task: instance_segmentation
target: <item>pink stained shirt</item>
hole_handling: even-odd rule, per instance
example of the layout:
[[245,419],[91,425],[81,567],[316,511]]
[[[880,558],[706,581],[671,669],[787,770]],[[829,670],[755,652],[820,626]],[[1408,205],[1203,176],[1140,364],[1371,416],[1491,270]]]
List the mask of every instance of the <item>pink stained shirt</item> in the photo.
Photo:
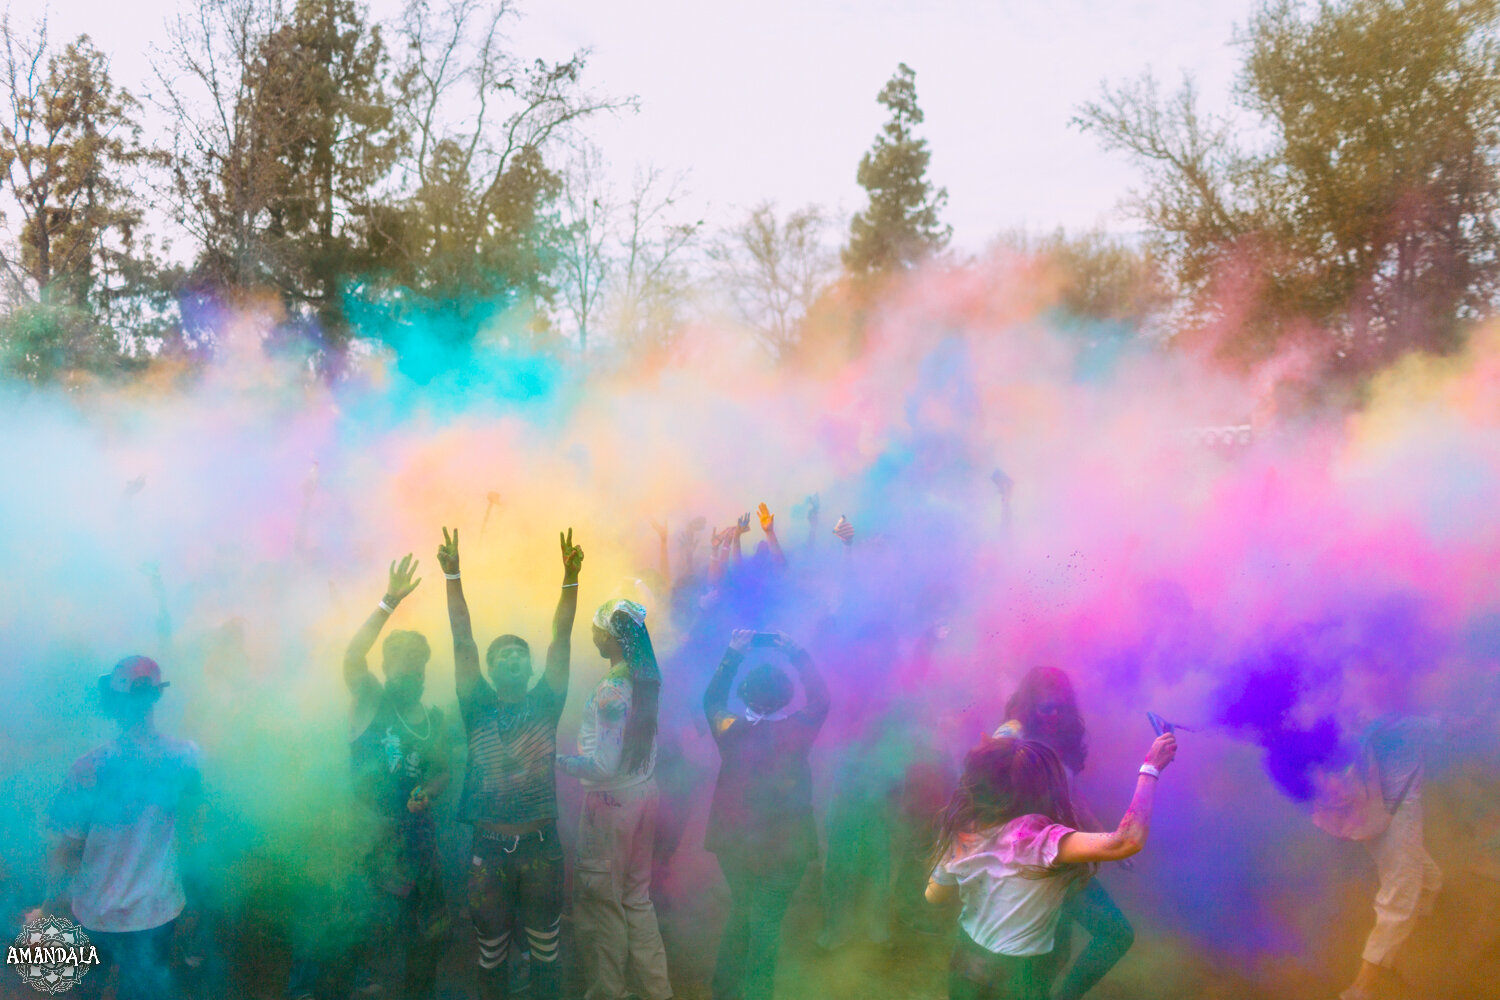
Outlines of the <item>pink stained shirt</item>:
[[1058,876],[1031,878],[1024,873],[1029,867],[1044,868],[1056,862],[1061,838],[1075,831],[1038,814],[1030,814],[988,831],[960,836],[932,874],[935,882],[959,887],[961,905],[960,924],[971,940],[992,953],[1016,956],[1044,955],[1053,949],[1058,917],[1070,881]]

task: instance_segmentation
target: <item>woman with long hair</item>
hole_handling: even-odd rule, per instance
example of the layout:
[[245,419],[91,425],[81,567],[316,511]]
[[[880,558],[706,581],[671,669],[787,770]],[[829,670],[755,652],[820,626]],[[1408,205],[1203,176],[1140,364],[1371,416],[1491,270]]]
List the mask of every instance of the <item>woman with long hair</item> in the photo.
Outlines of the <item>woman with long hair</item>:
[[584,966],[587,1000],[618,1000],[625,995],[626,966],[632,969],[647,1000],[667,1000],[672,996],[663,944],[649,892],[659,792],[654,777],[660,674],[645,619],[647,609],[629,600],[615,600],[600,607],[593,618],[593,642],[610,667],[584,707],[576,756],[558,757],[563,771],[581,780],[585,793],[578,835],[574,879],[575,938]]
[[960,783],[943,814],[927,899],[936,904],[960,900],[960,934],[950,966],[949,1000],[1047,1000],[1056,968],[1051,956],[1062,906],[1071,888],[1090,879],[1093,864],[1127,858],[1140,851],[1146,840],[1156,781],[1176,754],[1175,737],[1166,733],[1152,744],[1138,778],[1132,803],[1115,830],[1106,834],[1079,832],[1062,759],[1046,742],[1011,738],[988,739],[968,754]]
[[[1008,720],[993,735],[1038,740],[1054,750],[1068,772],[1070,798],[1082,829],[1097,830],[1101,825],[1076,792],[1076,776],[1085,766],[1088,752],[1087,735],[1072,683],[1065,671],[1042,665],[1026,673],[1005,707]],[[1053,994],[1053,1000],[1079,1000],[1117,964],[1134,942],[1134,929],[1098,879],[1091,879],[1065,899],[1058,935],[1057,961],[1066,961],[1073,922],[1089,934],[1089,942],[1064,974]]]

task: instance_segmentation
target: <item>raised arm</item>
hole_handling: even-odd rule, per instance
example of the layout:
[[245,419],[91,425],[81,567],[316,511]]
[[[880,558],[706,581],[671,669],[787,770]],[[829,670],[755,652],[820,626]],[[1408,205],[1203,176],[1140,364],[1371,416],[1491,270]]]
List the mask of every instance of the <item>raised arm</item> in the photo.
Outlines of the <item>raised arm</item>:
[[715,739],[734,722],[728,710],[728,701],[733,679],[744,658],[744,652],[754,634],[748,630],[737,630],[732,633],[730,642],[705,692],[703,706],[711,731]]
[[827,686],[811,656],[788,636],[783,633],[777,633],[779,640],[778,646],[786,655],[797,673],[805,694],[805,705],[799,714],[809,722],[820,726],[829,712],[830,700]]
[[386,591],[377,607],[356,633],[345,652],[343,667],[345,681],[351,692],[358,696],[367,690],[373,679],[367,664],[367,656],[387,621],[401,601],[412,592],[422,580],[414,577],[418,563],[409,552],[398,564],[394,562],[390,566]]
[[579,576],[584,556],[581,546],[575,546],[572,541],[572,529],[568,528],[566,537],[560,532],[559,536],[563,567],[563,579],[558,603],[554,615],[551,641],[548,647],[544,680],[556,694],[565,694],[568,688],[572,629],[576,614]]
[[477,644],[473,636],[471,619],[461,584],[458,528],[454,528],[451,534],[445,526],[443,530],[444,540],[437,553],[437,559],[446,579],[446,593],[454,651],[456,689],[459,699],[467,699],[481,680],[481,674]]
[[810,551],[816,547],[816,537],[818,533],[820,508],[820,497],[818,493],[813,493],[807,497],[807,517],[809,528],[807,547]]
[[774,526],[774,515],[770,512],[767,504],[763,502],[759,504],[757,512],[760,524],[762,528],[773,556],[780,565],[785,566],[787,561],[779,543]]
[[[1155,788],[1159,779],[1143,770],[1137,780],[1132,802],[1114,831],[1105,833],[1074,832],[1062,838],[1056,861],[1064,863],[1080,863],[1117,861],[1138,854],[1147,840]],[[1145,763],[1159,772],[1167,767],[1175,757],[1176,743],[1174,734],[1166,733],[1156,739],[1148,752]]]
[[734,528],[730,528],[721,533],[716,528],[711,531],[711,550],[708,577],[709,583],[716,586],[723,577],[728,555],[728,547],[727,540]]

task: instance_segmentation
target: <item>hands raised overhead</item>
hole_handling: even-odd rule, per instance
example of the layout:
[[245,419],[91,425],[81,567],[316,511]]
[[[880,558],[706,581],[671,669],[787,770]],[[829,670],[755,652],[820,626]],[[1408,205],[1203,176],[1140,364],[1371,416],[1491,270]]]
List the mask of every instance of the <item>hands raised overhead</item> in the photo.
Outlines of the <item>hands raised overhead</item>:
[[443,572],[450,577],[459,573],[458,529],[454,527],[450,536],[449,529],[443,527],[443,534],[444,541],[437,551],[437,559]]
[[572,528],[567,528],[566,536],[560,531],[559,538],[562,558],[565,574],[570,580],[576,578],[580,571],[584,558],[584,552],[581,546],[574,545],[572,539]]
[[393,561],[390,566],[385,600],[389,606],[393,607],[412,592],[421,582],[421,578],[414,578],[418,563],[409,552],[398,564]]
[[768,534],[773,531],[775,515],[770,512],[768,506],[765,502],[761,502],[756,510],[762,530]]

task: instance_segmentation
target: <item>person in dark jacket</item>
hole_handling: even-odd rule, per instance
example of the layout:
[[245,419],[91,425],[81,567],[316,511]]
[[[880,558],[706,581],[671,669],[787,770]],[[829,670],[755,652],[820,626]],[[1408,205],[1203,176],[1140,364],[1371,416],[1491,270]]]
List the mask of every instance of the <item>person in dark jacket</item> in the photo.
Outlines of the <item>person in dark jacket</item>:
[[[810,749],[827,715],[830,703],[826,686],[809,655],[784,634],[736,631],[706,692],[703,704],[721,759],[704,846],[717,857],[730,891],[731,908],[720,946],[712,986],[714,1000],[763,1000],[772,996],[782,920],[807,867],[818,853],[811,798]],[[745,711],[731,714],[727,701],[735,677],[751,649],[777,652],[791,664],[804,690],[804,706],[791,712],[795,684],[783,669],[770,662],[757,662],[746,673],[738,688]]]

